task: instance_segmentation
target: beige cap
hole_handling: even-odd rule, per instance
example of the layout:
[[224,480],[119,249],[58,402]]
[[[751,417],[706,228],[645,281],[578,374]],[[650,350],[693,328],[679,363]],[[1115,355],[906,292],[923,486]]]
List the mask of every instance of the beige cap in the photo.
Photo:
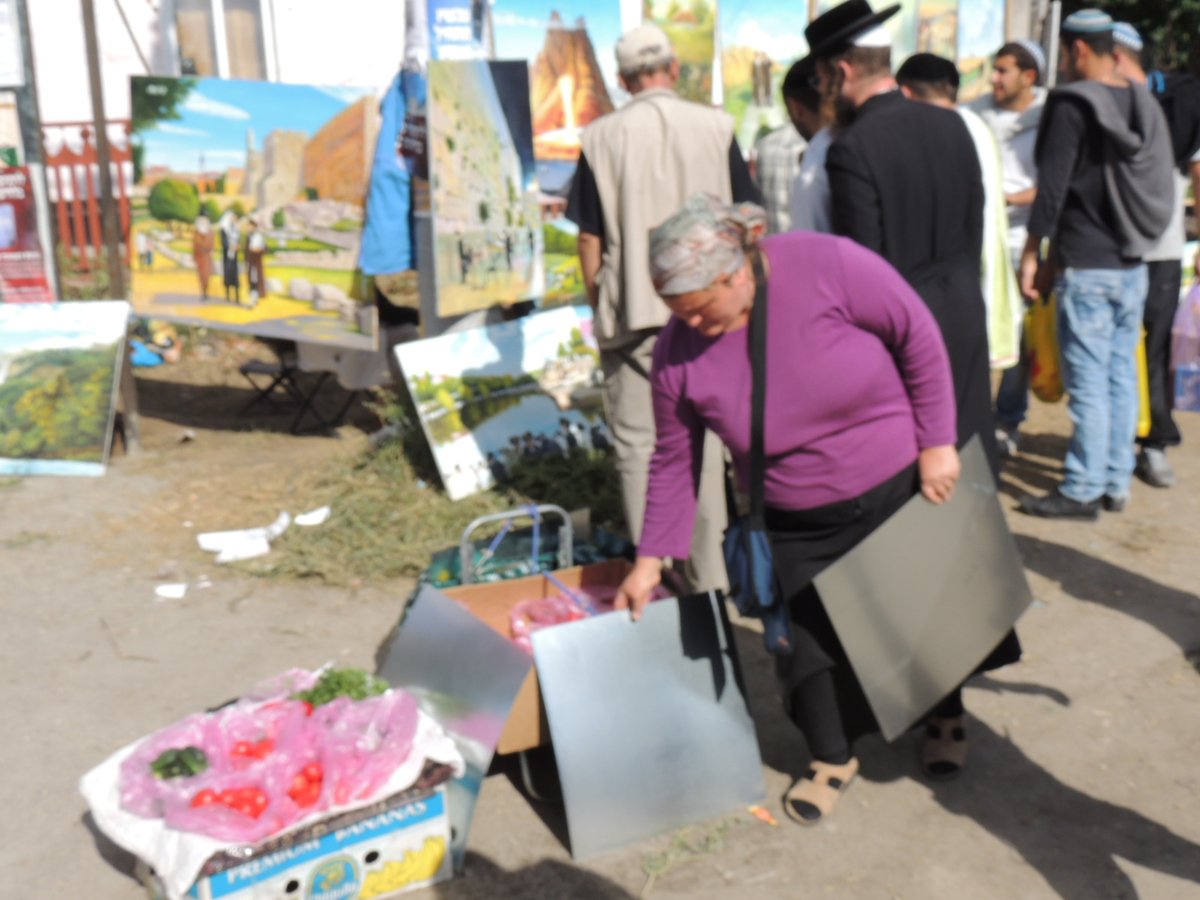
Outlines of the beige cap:
[[629,74],[662,65],[673,59],[675,55],[669,39],[662,29],[650,23],[645,23],[627,32],[617,41],[615,53],[619,72]]

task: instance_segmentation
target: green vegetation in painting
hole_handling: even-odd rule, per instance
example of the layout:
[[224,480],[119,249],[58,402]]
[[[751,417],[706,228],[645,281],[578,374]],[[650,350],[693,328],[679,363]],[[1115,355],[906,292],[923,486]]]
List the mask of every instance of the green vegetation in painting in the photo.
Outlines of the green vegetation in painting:
[[7,379],[0,387],[0,457],[22,459],[103,460],[108,426],[115,365],[115,351],[111,346],[83,350],[50,349],[19,355],[10,365]]

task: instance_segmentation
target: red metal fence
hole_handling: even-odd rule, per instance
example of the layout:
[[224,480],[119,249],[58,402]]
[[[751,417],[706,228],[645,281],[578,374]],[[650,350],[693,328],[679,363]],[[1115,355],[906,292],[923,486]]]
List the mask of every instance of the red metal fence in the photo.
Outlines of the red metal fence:
[[[57,234],[57,244],[81,271],[88,271],[99,265],[104,243],[101,225],[100,176],[93,124],[89,122],[61,122],[43,124],[43,138],[46,156],[46,176]],[[124,257],[129,259],[130,193],[133,175],[129,120],[111,120],[107,123],[110,151],[110,167],[113,188],[118,204]]]

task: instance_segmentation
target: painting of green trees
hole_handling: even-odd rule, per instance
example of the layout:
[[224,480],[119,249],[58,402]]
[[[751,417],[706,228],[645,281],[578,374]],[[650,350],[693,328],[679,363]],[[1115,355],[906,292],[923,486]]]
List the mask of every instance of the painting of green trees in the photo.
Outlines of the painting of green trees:
[[89,349],[46,349],[19,354],[9,363],[7,379],[0,385],[0,457],[16,459],[50,459],[103,461],[109,426],[117,349],[113,346],[97,346]]

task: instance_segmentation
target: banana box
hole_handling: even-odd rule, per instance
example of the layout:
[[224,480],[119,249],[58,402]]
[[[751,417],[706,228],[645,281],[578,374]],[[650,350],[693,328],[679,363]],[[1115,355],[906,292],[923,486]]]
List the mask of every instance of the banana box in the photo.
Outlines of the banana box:
[[[212,856],[185,897],[200,900],[382,900],[451,878],[450,831],[444,783],[430,789],[403,792],[364,809],[322,820],[300,830],[254,847],[249,857],[233,850]],[[165,900],[167,894],[151,870],[139,873],[152,899]]]

